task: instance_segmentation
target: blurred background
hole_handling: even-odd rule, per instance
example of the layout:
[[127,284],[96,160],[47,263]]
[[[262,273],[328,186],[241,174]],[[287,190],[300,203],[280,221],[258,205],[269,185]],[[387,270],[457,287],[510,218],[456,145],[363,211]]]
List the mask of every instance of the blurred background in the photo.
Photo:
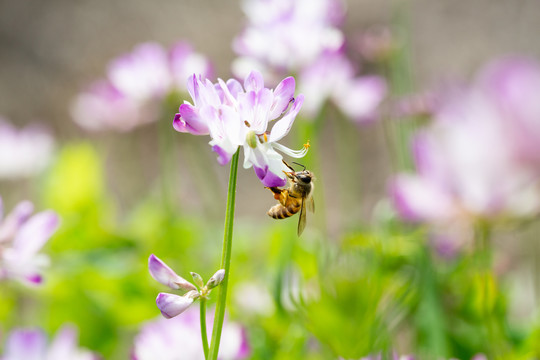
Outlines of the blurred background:
[[[177,108],[189,96],[176,96],[161,120],[124,132],[87,132],[75,123],[69,110],[77,94],[96,79],[104,76],[108,62],[144,42],[156,42],[168,47],[181,40],[189,41],[195,50],[212,60],[216,77],[229,79],[235,54],[231,45],[246,23],[239,1],[144,1],[30,1],[0,0],[0,114],[19,128],[36,121],[47,127],[55,140],[54,156],[45,171],[30,179],[0,180],[0,191],[6,215],[22,199],[33,201],[37,211],[51,208],[61,216],[61,226],[43,250],[52,258],[40,288],[13,283],[1,284],[0,324],[3,344],[9,332],[16,327],[41,327],[51,337],[66,322],[78,328],[81,346],[100,354],[104,359],[127,359],[133,352],[133,342],[143,325],[160,315],[153,298],[164,289],[147,274],[147,257],[154,252],[185,278],[194,270],[208,279],[219,265],[229,166],[218,166],[205,138],[170,131],[164,141],[162,127],[169,128]],[[539,358],[540,328],[537,320],[540,256],[536,221],[527,219],[525,226],[504,226],[493,238],[492,265],[477,272],[477,254],[469,252],[449,262],[431,253],[426,228],[399,222],[388,197],[389,179],[402,168],[393,165],[384,121],[361,124],[348,121],[331,110],[321,124],[320,136],[309,139],[313,150],[303,162],[316,172],[316,214],[309,214],[306,232],[300,240],[296,236],[296,217],[277,223],[265,214],[275,201],[250,170],[239,169],[229,317],[243,327],[250,347],[249,359],[357,359],[369,355],[412,354],[420,358],[469,358],[484,353],[489,358]],[[487,62],[499,56],[521,54],[539,60],[540,2],[532,0],[414,1],[348,0],[343,31],[350,44],[373,26],[388,27],[401,45],[399,70],[366,63],[361,71],[378,73],[387,78],[393,90],[381,107],[389,114],[393,101],[404,95],[422,93],[450,82],[465,83]],[[310,130],[294,127],[285,144],[299,149]]]

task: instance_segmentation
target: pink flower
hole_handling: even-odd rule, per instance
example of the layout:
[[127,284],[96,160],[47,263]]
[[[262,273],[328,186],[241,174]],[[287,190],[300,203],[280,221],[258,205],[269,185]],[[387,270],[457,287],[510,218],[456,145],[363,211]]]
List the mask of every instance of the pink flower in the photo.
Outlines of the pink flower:
[[[204,360],[198,308],[193,307],[185,312],[182,316],[171,319],[160,318],[146,323],[135,338],[132,356],[133,360],[151,360],[155,359],[168,360],[182,359],[189,360]],[[223,360],[245,359],[249,354],[249,348],[244,330],[241,326],[226,319],[223,326],[221,343],[218,359]],[[214,311],[207,311],[207,323],[208,335],[210,338],[213,325]]]
[[189,43],[181,42],[167,50],[157,43],[145,43],[137,45],[132,52],[123,55],[111,61],[108,66],[107,77],[94,82],[75,99],[71,108],[71,112],[74,119],[81,127],[91,131],[110,129],[118,131],[128,131],[136,127],[159,119],[165,98],[169,94],[175,91],[186,91],[185,84],[190,74],[196,72],[207,75],[212,73],[211,65],[205,57],[193,51]]
[[39,253],[40,250],[58,227],[59,220],[57,215],[53,211],[49,210],[38,213],[32,216],[33,208],[33,204],[27,201],[19,203],[9,215],[2,219],[2,204],[0,198],[0,279],[5,278],[12,278],[21,280],[38,285],[42,281],[41,272],[42,268],[48,265],[49,260],[47,256]]
[[326,101],[330,100],[347,116],[360,122],[371,121],[379,117],[378,112],[378,107],[385,97],[387,92],[386,82],[382,77],[373,75],[367,76],[355,77],[355,70],[352,64],[341,51],[323,54],[314,62],[302,70],[300,74],[300,89],[306,96],[304,108],[311,116],[315,116],[320,110]]
[[472,86],[439,97],[440,103],[435,113],[433,124],[418,133],[414,138],[413,150],[417,174],[401,174],[394,179],[392,186],[393,199],[398,211],[405,219],[448,227],[449,224],[470,224],[478,219],[522,218],[532,216],[540,210],[540,193],[539,184],[540,166],[538,154],[540,150],[540,105],[534,95],[540,93],[540,66],[528,59],[507,59],[491,63]]
[[6,120],[0,117],[0,179],[15,179],[29,177],[36,174],[45,169],[51,159],[54,146],[54,141],[52,137],[45,129],[38,125],[34,124],[19,130],[12,125]]
[[[278,151],[297,158],[302,157],[307,153],[307,147],[297,152],[277,143],[287,135],[304,101],[304,95],[299,95],[294,99],[295,82],[293,77],[286,78],[273,90],[264,87],[263,77],[259,72],[253,71],[245,78],[243,86],[233,78],[225,82],[220,79],[215,84],[206,79],[193,75],[188,82],[188,89],[194,104],[186,102],[179,107],[179,113],[174,117],[173,126],[177,131],[190,133],[196,135],[210,135],[211,139],[210,144],[218,156],[218,162],[222,165],[227,164],[240,146],[244,151],[244,168],[253,167],[257,175],[265,186],[283,186],[287,182],[282,170],[288,170],[282,161],[282,155]],[[276,121],[269,132],[268,127],[271,121]]]
[[77,343],[77,332],[73,327],[66,326],[59,331],[53,341],[48,346],[45,334],[40,329],[19,329],[12,331],[7,340],[5,347],[4,353],[0,358],[3,360],[90,360],[99,359],[96,355],[86,350],[78,348]]
[[238,76],[244,77],[253,69],[257,69],[265,73],[284,68],[286,73],[292,73],[315,61],[323,52],[337,50],[343,45],[344,37],[341,31],[338,27],[344,19],[344,7],[342,2],[338,0],[299,0],[295,1],[281,0],[248,0],[243,2],[243,9],[247,17],[247,25],[241,34],[234,41],[233,48],[240,57],[233,64],[233,72]]

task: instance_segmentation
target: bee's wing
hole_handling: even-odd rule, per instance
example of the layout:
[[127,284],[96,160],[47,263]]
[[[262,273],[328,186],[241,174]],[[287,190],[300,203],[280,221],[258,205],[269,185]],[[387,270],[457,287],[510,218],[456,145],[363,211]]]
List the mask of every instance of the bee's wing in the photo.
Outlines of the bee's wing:
[[306,225],[306,199],[302,199],[301,207],[300,211],[297,233],[299,237],[302,233]]
[[310,197],[306,199],[307,205],[307,209],[311,211],[312,212],[316,211],[315,210],[314,200],[312,196],[310,196]]

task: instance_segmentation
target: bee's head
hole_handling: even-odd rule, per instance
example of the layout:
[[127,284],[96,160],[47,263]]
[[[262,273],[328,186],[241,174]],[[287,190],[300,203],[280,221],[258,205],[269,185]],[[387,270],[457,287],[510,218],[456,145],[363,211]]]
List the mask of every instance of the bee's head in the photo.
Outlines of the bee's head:
[[306,170],[300,172],[296,172],[294,175],[297,180],[302,183],[307,184],[311,183],[313,176],[313,175],[310,171]]

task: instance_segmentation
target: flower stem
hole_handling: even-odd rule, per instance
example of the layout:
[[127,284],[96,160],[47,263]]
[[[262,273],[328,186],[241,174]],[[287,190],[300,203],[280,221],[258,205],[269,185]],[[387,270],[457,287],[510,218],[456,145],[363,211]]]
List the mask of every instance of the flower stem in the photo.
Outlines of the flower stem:
[[220,268],[225,270],[225,275],[220,287],[217,302],[209,356],[208,360],[217,360],[221,335],[225,312],[227,291],[228,282],[230,274],[230,266],[232,243],[232,238],[234,218],[237,174],[239,152],[238,150],[233,156],[231,162],[226,213],[224,236],[221,264]]
[[205,359],[209,359],[208,358],[209,347],[207,334],[206,319],[206,299],[202,297],[200,299],[200,320],[201,334],[204,353]]

